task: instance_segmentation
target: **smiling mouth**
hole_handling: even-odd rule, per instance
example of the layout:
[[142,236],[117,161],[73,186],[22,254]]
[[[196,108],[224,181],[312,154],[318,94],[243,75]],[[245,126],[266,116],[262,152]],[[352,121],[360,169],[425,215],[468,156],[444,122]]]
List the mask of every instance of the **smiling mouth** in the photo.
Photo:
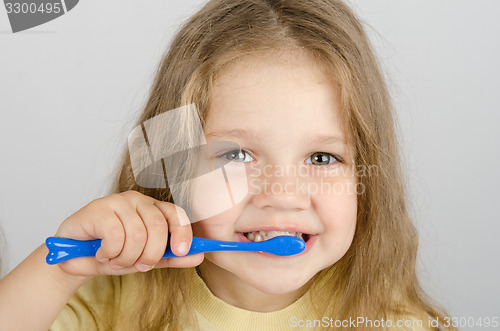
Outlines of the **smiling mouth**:
[[253,232],[246,232],[242,233],[249,241],[254,242],[258,242],[271,239],[278,236],[293,236],[301,239],[305,241],[306,242],[310,239],[311,235],[304,233],[299,232],[277,231],[255,231]]

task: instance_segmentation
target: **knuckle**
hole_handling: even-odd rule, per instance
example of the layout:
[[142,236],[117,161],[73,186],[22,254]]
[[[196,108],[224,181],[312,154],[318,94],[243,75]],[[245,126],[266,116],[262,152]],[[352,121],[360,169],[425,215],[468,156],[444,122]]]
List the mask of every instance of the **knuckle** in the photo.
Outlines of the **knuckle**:
[[164,209],[169,209],[174,207],[175,205],[172,203],[167,201],[163,201],[157,200],[153,203],[156,205]]
[[99,211],[103,211],[107,206],[106,202],[102,199],[104,198],[100,198],[94,200],[89,203],[88,204],[87,206],[93,210]]
[[122,267],[120,268],[129,267],[133,265],[135,261],[132,259],[127,257],[121,256],[120,256],[115,259],[111,261],[111,265],[118,266]]
[[134,243],[139,243],[137,244],[144,243],[147,239],[147,233],[144,228],[140,228],[132,231],[129,237],[130,240]]
[[182,208],[175,205],[174,206],[174,210],[176,221],[176,222],[179,226],[183,226],[191,223],[188,216],[185,210]]
[[148,227],[149,227],[156,230],[163,230],[168,228],[168,225],[165,219],[162,215],[152,215],[148,220]]
[[109,231],[108,235],[109,239],[113,242],[120,243],[124,242],[125,234],[122,227],[120,226],[113,226]]
[[123,259],[122,265],[125,267],[131,267],[135,264],[136,260],[137,259],[130,257],[126,257],[128,258]]
[[143,256],[138,260],[138,264],[139,263],[146,265],[155,265],[161,258],[161,256],[158,257],[147,255]]
[[114,202],[118,204],[121,204],[128,203],[128,201],[127,196],[120,193],[115,193],[110,196],[110,199]]
[[133,190],[130,190],[120,193],[121,196],[130,199],[136,199],[143,196],[142,194],[137,191]]
[[120,196],[117,194],[111,194],[111,195],[94,200],[88,205],[90,205],[97,210],[107,210],[114,209],[122,204],[124,199]]
[[174,208],[174,212],[175,211],[181,215],[178,216],[186,217],[187,219],[187,215],[186,211],[182,207],[172,204],[172,208]]

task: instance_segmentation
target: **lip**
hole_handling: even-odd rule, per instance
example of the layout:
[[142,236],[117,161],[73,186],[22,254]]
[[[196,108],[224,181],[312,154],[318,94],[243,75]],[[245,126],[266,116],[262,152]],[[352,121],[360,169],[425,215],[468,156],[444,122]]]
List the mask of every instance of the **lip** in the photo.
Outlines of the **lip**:
[[[287,256],[280,256],[265,252],[260,252],[256,251],[246,252],[252,254],[257,254],[261,256],[276,259],[288,259],[298,257],[307,254],[316,241],[318,236],[317,234],[309,234],[309,239],[305,242],[306,246],[302,252],[298,254]],[[263,231],[283,231],[298,232],[302,232],[297,230],[296,231],[288,230],[264,230],[261,228],[258,230],[241,232],[237,232],[238,238],[240,242],[251,242],[247,237],[242,234],[246,232]],[[304,232],[302,233],[308,233]]]
[[296,225],[285,225],[281,226],[271,225],[265,225],[261,226],[255,226],[238,231],[238,233],[256,232],[261,231],[267,231],[265,232],[272,231],[293,232],[298,232],[306,234],[313,235],[314,231],[308,228],[303,227]]

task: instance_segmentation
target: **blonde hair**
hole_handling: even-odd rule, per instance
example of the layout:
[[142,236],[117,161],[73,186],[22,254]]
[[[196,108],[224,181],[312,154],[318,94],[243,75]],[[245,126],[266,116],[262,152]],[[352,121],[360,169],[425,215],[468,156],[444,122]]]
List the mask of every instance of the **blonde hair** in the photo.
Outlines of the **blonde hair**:
[[[315,58],[329,70],[340,91],[343,125],[356,152],[355,165],[376,166],[379,170],[377,176],[359,176],[358,180],[366,189],[358,198],[357,228],[351,247],[337,263],[317,274],[311,288],[315,301],[311,303],[319,316],[334,316],[340,320],[362,316],[373,319],[412,315],[426,322],[428,317],[443,319],[444,314],[425,294],[419,284],[415,271],[418,241],[417,234],[408,214],[404,182],[400,167],[393,112],[388,89],[362,25],[347,5],[338,0],[213,0],[206,3],[177,33],[159,67],[148,101],[138,123],[143,122],[163,112],[192,103],[196,104],[203,124],[210,104],[210,91],[214,81],[230,66],[257,52],[299,48]],[[193,312],[186,300],[186,290],[181,270],[173,269],[162,269],[133,275],[137,286],[130,290],[135,299],[120,309],[119,314],[111,318],[117,329],[157,330],[167,325],[170,330],[180,329],[185,319],[193,318]],[[172,201],[169,189],[144,189],[135,183],[128,153],[126,151],[114,191],[136,190],[160,200]]]

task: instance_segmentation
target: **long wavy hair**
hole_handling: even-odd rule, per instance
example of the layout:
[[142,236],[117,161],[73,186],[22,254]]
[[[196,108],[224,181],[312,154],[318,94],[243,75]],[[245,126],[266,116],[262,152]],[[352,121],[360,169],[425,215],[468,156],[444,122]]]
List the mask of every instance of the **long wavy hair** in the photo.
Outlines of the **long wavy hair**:
[[[443,319],[445,312],[424,293],[417,279],[416,266],[418,239],[416,230],[409,216],[406,198],[405,183],[401,170],[393,110],[388,89],[363,26],[346,4],[338,0],[210,0],[179,29],[161,62],[148,100],[138,124],[166,111],[192,103],[196,105],[203,125],[210,103],[210,93],[213,83],[228,68],[256,52],[295,48],[306,52],[329,70],[340,91],[343,128],[355,147],[356,155],[354,162],[357,166],[376,166],[379,170],[377,176],[359,176],[358,181],[366,189],[358,197],[357,225],[352,245],[344,256],[335,264],[317,274],[310,289],[315,299],[311,304],[319,316],[334,316],[340,320],[362,316],[374,320],[399,316],[414,316],[426,323],[429,317]],[[138,330],[178,329],[195,315],[187,299],[187,289],[180,269],[156,269],[149,272],[125,276],[133,286],[126,289],[133,298],[105,319],[117,329]],[[126,149],[113,191],[118,192],[135,190],[160,200],[173,202],[169,189],[146,189],[138,186],[134,179],[129,155]]]

